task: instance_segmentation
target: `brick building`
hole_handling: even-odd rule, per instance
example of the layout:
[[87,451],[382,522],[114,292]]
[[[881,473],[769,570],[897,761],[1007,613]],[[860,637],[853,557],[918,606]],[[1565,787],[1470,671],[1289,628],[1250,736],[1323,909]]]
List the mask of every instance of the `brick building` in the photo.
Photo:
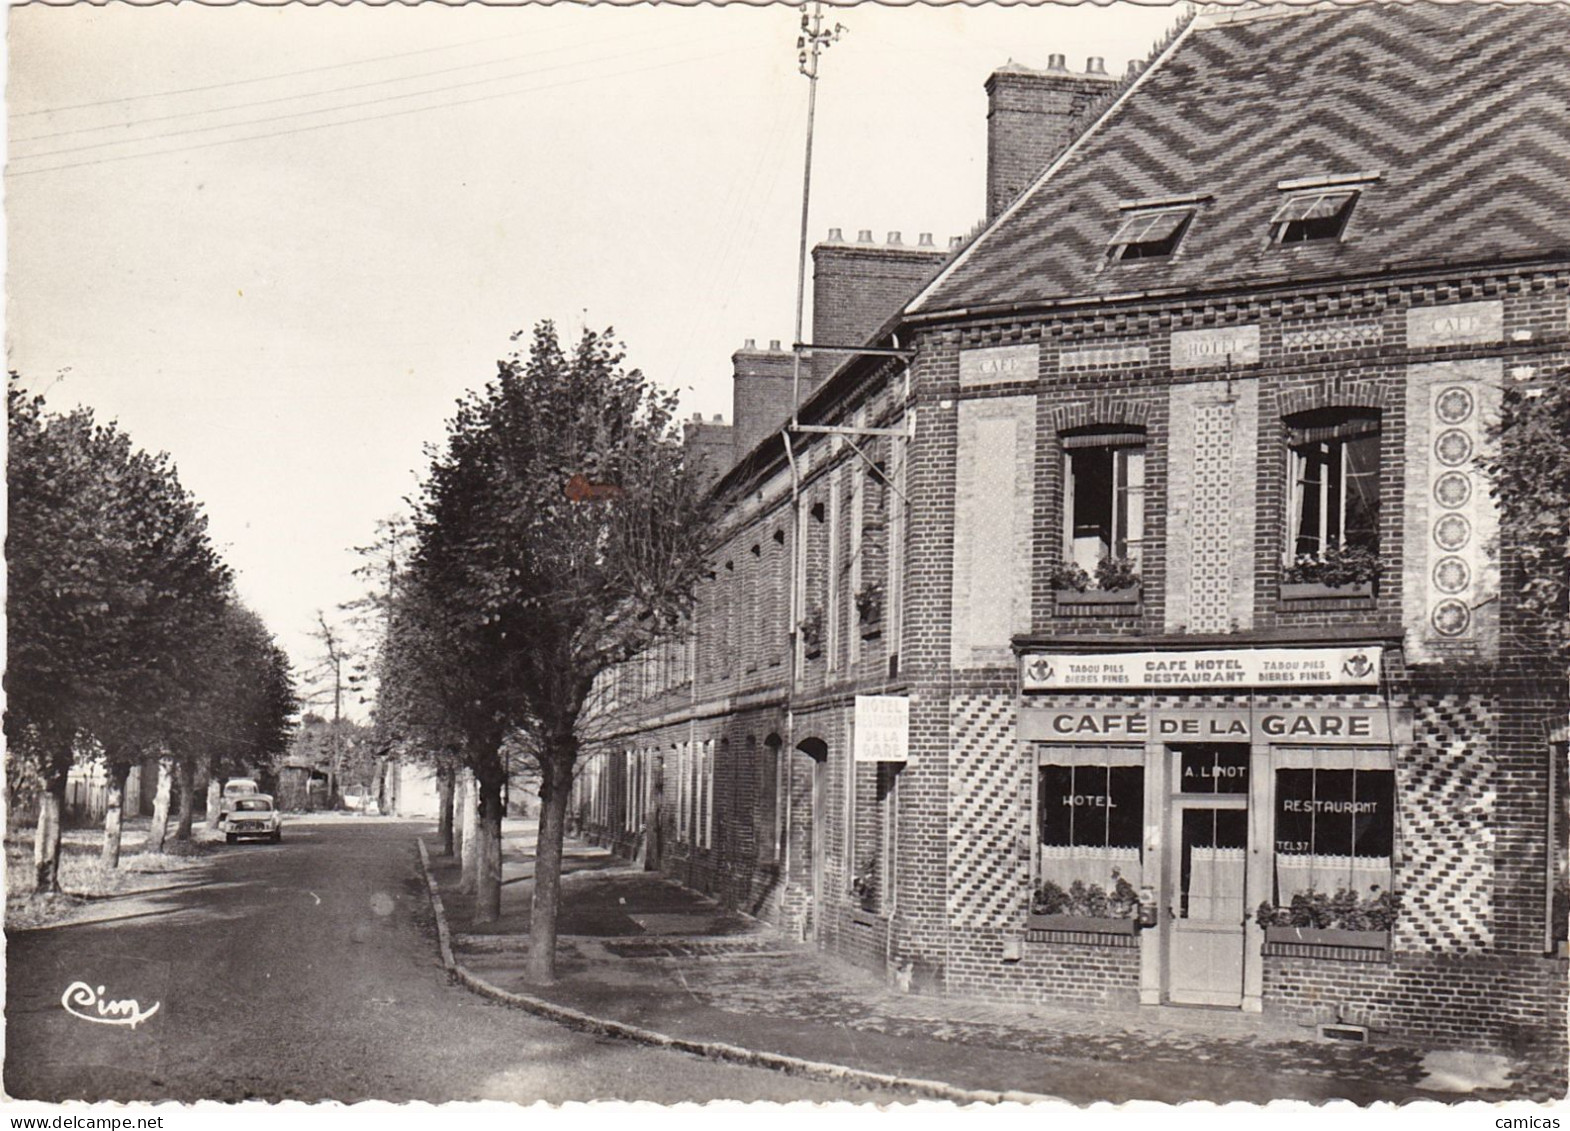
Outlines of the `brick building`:
[[679,879],[790,927],[919,991],[1117,1008],[1200,1003],[1443,1045],[1564,1041],[1563,891],[1566,676],[1535,655],[1479,458],[1502,387],[1563,372],[1570,338],[1570,13],[1560,5],[1407,5],[1207,12],[1127,77],[1007,67],[989,80],[989,222],[959,250],[834,240],[816,250],[814,345],[877,346],[883,354],[815,355],[800,423],[862,430],[779,435],[790,405],[742,394],[760,359],[739,352],[735,464],[716,484],[728,506],[691,635],[609,676],[578,804],[586,827]]

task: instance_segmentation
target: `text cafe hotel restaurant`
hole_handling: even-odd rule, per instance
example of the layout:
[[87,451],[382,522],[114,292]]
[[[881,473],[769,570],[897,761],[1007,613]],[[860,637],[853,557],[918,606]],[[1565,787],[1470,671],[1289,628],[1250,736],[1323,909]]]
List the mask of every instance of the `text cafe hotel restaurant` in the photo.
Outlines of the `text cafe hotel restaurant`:
[[[1383,691],[1383,647],[1373,643],[1356,646],[1171,650],[1068,654],[1022,649],[1018,738],[1034,757],[1038,880],[1030,920],[1033,938],[1118,946],[1137,953],[1139,1001],[1225,1006],[1260,1012],[1268,995],[1267,964],[1273,964],[1287,999],[1294,984],[1280,959],[1334,959],[1319,976],[1347,975],[1346,962],[1388,964],[1402,841],[1397,769],[1402,750],[1413,745],[1413,713]],[[1288,926],[1294,902],[1318,901],[1318,922],[1339,922],[1336,930]],[[1322,1019],[1353,1027],[1369,1020],[1366,1008]],[[1126,915],[1136,897],[1138,918]]]

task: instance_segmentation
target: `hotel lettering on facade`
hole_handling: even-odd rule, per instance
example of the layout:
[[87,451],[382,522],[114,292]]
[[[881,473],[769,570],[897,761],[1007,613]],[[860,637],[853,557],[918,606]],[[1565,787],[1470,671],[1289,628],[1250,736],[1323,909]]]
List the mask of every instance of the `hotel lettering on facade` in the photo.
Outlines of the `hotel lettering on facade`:
[[860,429],[858,437],[798,433],[785,452],[784,351],[739,351],[735,425],[694,424],[692,442],[715,459],[726,512],[689,636],[607,676],[599,747],[579,782],[578,815],[589,833],[675,877],[922,992],[1118,1008],[1197,1003],[1440,1045],[1564,1040],[1565,672],[1543,663],[1514,597],[1522,580],[1499,544],[1497,508],[1479,464],[1503,387],[1558,379],[1570,348],[1569,17],[1562,6],[1412,5],[1203,13],[1135,75],[1008,68],[990,78],[988,223],[956,250],[833,239],[816,249],[815,343],[883,348],[815,369],[800,421]]

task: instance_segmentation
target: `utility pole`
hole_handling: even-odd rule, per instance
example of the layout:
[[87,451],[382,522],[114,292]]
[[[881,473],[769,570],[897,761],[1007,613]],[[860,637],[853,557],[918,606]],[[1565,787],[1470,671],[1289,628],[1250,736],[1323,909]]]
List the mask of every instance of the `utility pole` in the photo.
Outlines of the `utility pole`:
[[328,789],[328,806],[332,806],[338,791],[338,778],[341,771],[342,759],[341,707],[342,701],[342,654],[336,634],[326,621],[322,610],[317,613],[320,632],[320,638],[327,652],[327,659],[332,672],[333,712],[331,727],[331,743],[332,757],[330,765]]

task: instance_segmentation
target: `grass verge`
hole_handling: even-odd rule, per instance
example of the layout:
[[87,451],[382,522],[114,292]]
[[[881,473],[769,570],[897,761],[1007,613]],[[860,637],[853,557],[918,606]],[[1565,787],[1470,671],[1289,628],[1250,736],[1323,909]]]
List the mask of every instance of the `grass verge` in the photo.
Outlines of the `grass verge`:
[[33,892],[33,831],[30,827],[9,832],[5,835],[6,893],[5,928],[24,929],[67,920],[91,900],[160,886],[161,877],[198,867],[222,841],[220,834],[198,827],[189,841],[172,840],[173,824],[163,852],[153,853],[144,850],[150,823],[146,818],[128,821],[123,829],[120,868],[106,870],[101,864],[102,828],[69,828],[62,833],[59,869],[60,893],[40,894]]

